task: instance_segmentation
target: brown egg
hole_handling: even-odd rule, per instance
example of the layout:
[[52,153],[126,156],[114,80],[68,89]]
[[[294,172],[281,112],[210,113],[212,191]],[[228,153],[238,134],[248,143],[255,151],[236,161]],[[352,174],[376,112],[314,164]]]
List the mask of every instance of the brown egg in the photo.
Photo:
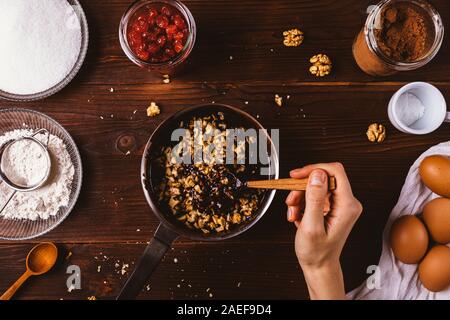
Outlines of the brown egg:
[[432,237],[436,242],[444,244],[450,243],[450,199],[444,198],[438,198],[431,201],[424,207],[423,214],[423,218],[428,229]]
[[391,228],[390,235],[390,244],[396,258],[402,262],[408,264],[416,264],[423,258],[428,248],[429,239],[427,230],[421,220],[414,216],[408,215],[401,217],[394,222]]
[[419,266],[419,277],[423,285],[429,290],[433,292],[437,292],[445,290],[450,284],[450,248],[443,245],[439,245],[432,248],[426,256]]
[[441,196],[445,197],[450,198],[450,158],[443,156],[436,155],[434,156],[430,156],[424,159],[421,163],[419,169],[419,173],[424,184],[435,193]]

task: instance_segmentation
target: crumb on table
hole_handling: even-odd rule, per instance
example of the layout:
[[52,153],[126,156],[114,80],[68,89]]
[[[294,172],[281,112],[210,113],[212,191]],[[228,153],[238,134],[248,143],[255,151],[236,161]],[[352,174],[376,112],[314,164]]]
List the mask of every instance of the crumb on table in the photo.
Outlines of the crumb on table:
[[147,116],[150,117],[154,117],[160,114],[160,109],[158,105],[157,106],[155,102],[151,102],[150,106],[147,109]]

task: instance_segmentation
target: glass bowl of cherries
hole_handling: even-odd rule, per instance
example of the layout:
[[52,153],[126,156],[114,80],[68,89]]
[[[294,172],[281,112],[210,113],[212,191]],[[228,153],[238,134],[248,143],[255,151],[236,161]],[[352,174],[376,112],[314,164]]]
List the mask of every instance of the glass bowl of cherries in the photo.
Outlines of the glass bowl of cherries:
[[121,20],[119,31],[119,35],[121,46],[128,58],[137,65],[146,69],[160,73],[169,75],[174,73],[186,60],[190,54],[194,46],[196,37],[196,26],[194,18],[188,8],[182,2],[175,0],[138,0],[131,5],[124,14]]

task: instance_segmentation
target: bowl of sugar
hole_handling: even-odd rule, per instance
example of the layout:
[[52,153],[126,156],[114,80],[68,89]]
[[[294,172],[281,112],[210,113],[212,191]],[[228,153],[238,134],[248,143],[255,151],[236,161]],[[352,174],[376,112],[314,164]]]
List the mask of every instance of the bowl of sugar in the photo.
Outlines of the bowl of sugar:
[[0,11],[2,15],[0,22],[0,38],[2,42],[0,49],[0,99],[15,101],[32,101],[49,97],[64,88],[73,79],[80,69],[85,59],[88,47],[89,38],[88,23],[84,12],[78,0],[1,0],[0,5]]

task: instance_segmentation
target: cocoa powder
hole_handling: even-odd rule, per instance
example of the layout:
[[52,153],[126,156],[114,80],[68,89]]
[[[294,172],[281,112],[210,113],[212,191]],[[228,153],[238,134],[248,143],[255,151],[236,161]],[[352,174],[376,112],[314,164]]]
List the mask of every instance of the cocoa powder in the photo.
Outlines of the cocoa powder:
[[429,40],[432,35],[432,29],[425,13],[421,8],[410,3],[405,3],[401,2],[385,9],[381,14],[381,29],[376,31],[375,35],[377,40],[377,44],[384,55],[396,61],[403,62],[413,62],[419,60],[425,55],[429,49]]

